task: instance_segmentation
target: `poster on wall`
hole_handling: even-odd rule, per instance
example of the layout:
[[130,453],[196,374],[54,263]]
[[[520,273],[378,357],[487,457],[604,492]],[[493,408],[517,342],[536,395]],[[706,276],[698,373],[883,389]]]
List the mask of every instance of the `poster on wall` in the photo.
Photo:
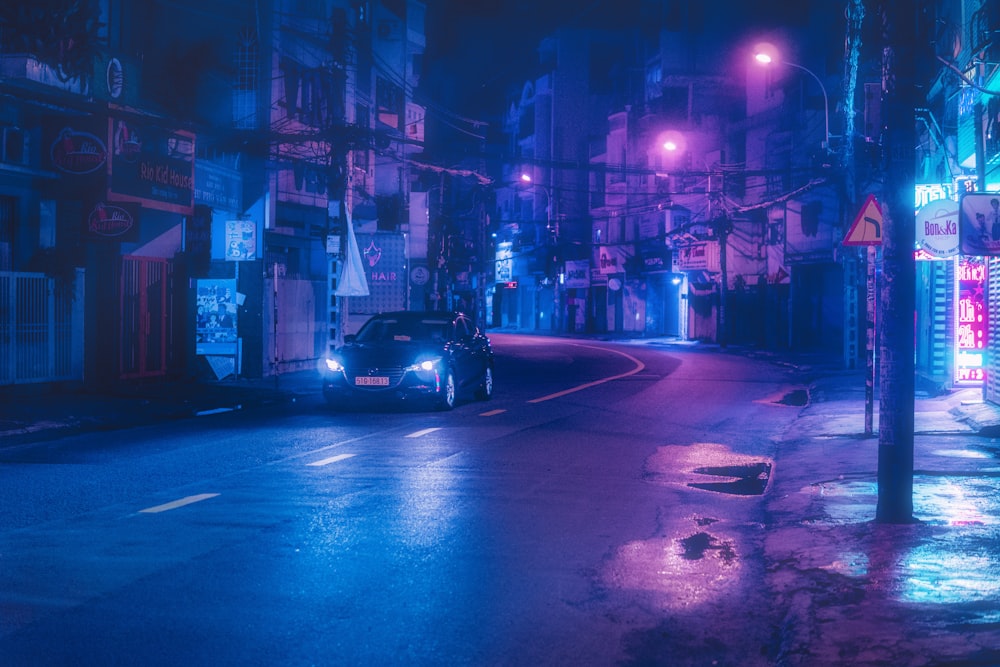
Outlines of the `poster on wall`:
[[257,242],[256,223],[249,220],[231,220],[225,222],[226,256],[226,261],[247,261],[257,259],[256,250]]
[[237,355],[237,303],[235,279],[198,279],[196,283],[196,326],[195,333],[196,355]]

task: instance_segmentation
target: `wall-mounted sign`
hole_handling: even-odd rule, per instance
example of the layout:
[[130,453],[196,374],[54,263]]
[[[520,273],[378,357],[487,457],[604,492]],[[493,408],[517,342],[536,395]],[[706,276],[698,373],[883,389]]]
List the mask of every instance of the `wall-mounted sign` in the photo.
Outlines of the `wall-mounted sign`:
[[111,152],[108,198],[117,201],[135,201],[151,208],[189,215],[193,213],[194,199],[194,135],[188,132],[158,127],[144,120],[112,116],[109,120]]
[[1000,193],[966,193],[961,197],[959,213],[960,251],[962,255],[984,256],[1000,256]]
[[108,60],[105,74],[107,90],[110,98],[116,100],[121,97],[124,87],[124,79],[125,81],[124,69],[118,58],[113,57]]
[[236,212],[243,210],[242,203],[242,190],[243,184],[241,175],[238,170],[231,169],[206,161],[198,161],[195,166],[194,173],[194,199],[196,204],[204,204],[221,211]]
[[983,257],[959,257],[956,266],[956,301],[955,384],[966,386],[980,386],[985,378],[985,359],[988,331],[988,321],[984,295],[987,268]]
[[951,200],[943,199],[929,203],[921,208],[916,215],[916,245],[918,250],[933,258],[949,258],[958,254],[959,244],[958,221],[959,208],[957,203]]
[[513,250],[512,251],[513,244],[510,242],[501,242],[497,244],[495,256],[495,282],[509,282],[512,278]]
[[103,202],[99,202],[88,213],[85,223],[85,235],[91,238],[112,239],[122,241],[134,241],[137,235],[137,220],[139,207],[135,204]]
[[708,268],[707,243],[702,242],[681,247],[676,249],[673,256],[673,269],[678,272],[682,271],[701,270]]
[[564,286],[569,289],[580,288],[588,288],[590,285],[590,262],[586,260],[568,260],[565,264],[565,273]]
[[50,148],[50,156],[52,165],[57,169],[65,173],[74,174],[87,174],[95,172],[105,166],[107,159],[107,150],[105,142],[96,135],[67,126],[62,129]]
[[625,269],[625,261],[627,257],[624,247],[619,246],[607,246],[599,246],[596,250],[595,264],[601,274],[613,274],[622,273]]

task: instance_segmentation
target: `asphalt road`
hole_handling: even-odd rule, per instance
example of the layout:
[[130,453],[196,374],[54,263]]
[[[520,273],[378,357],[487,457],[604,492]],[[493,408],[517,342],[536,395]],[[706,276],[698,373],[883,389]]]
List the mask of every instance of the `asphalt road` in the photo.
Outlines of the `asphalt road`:
[[791,370],[741,356],[496,334],[496,395],[490,402],[465,402],[449,413],[388,410],[334,414],[318,399],[252,413],[230,413],[110,433],[76,436],[0,453],[0,661],[5,665],[323,665],[732,664],[768,664],[776,642],[760,565],[762,501],[776,442],[796,413],[780,401],[798,387]]

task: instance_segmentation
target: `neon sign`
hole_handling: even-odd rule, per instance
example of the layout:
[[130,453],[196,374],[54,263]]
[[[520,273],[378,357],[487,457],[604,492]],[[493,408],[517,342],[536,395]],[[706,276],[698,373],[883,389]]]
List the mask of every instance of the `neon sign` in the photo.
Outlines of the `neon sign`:
[[962,257],[957,260],[956,269],[956,292],[958,296],[956,305],[955,381],[956,385],[973,386],[981,385],[985,378],[985,351],[987,340],[987,313],[984,295],[987,268],[983,257]]

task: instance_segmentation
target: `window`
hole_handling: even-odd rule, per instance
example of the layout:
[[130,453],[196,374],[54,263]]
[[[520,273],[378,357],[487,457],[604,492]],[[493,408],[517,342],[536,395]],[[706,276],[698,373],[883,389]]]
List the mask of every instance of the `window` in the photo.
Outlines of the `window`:
[[256,126],[258,82],[258,44],[255,33],[249,30],[244,30],[239,37],[235,57],[236,81],[233,93],[233,123],[236,128],[245,129],[250,129]]
[[20,127],[4,127],[0,139],[2,142],[2,156],[2,161],[17,164],[25,164],[27,160],[26,139],[27,135]]
[[39,237],[38,242],[40,248],[50,248],[56,246],[56,204],[55,200],[45,199],[40,202],[39,231]]
[[668,119],[673,120],[687,120],[689,112],[689,88],[686,86],[665,86],[663,89],[662,106],[663,112]]
[[662,74],[662,62],[658,60],[647,68],[645,79],[645,93],[646,101],[648,102],[661,96]]
[[593,171],[593,182],[591,190],[591,197],[590,208],[600,208],[605,206],[606,182],[606,167],[603,165],[595,165]]
[[376,99],[378,112],[378,120],[384,124],[399,130],[401,122],[404,117],[404,98],[402,88],[389,80],[382,77],[377,77]]
[[9,271],[13,270],[12,258],[16,212],[16,198],[7,196],[0,196],[0,270]]

